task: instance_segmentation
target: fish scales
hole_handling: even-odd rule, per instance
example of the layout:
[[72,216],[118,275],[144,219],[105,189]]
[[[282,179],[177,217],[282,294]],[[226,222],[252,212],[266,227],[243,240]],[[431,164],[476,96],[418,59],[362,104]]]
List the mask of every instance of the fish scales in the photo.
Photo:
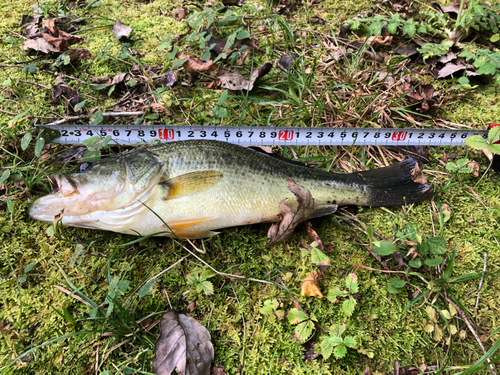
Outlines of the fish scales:
[[412,180],[412,172],[416,162],[412,159],[385,168],[348,174],[337,174],[310,168],[233,144],[215,141],[192,140],[152,146],[97,161],[80,172],[53,176],[58,185],[55,192],[34,202],[29,213],[35,219],[52,222],[56,216],[62,213],[61,222],[66,225],[88,228],[111,230],[117,232],[140,235],[156,234],[170,236],[169,229],[181,238],[198,238],[213,235],[215,230],[227,227],[279,220],[279,203],[284,200],[294,211],[297,206],[296,198],[289,188],[288,177],[311,192],[314,199],[315,216],[333,213],[339,205],[390,206],[418,202],[432,197],[433,193],[430,185],[417,183]]

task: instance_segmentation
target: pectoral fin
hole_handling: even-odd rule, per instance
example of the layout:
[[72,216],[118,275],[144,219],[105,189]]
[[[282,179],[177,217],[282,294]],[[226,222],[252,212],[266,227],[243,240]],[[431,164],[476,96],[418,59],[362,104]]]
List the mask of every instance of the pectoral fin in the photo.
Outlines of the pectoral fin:
[[162,199],[167,200],[174,199],[205,191],[218,183],[222,176],[221,172],[214,170],[205,170],[207,171],[202,171],[187,173],[159,183],[167,192],[167,195]]

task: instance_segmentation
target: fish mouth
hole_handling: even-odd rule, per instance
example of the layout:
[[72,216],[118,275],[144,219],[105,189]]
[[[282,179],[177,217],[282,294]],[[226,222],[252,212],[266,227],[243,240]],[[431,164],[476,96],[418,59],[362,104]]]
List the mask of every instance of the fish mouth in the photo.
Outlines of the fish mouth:
[[35,200],[29,208],[28,212],[31,218],[47,223],[52,223],[57,219],[64,225],[86,228],[99,229],[105,229],[115,231],[125,225],[130,225],[139,219],[147,211],[142,202],[147,202],[155,192],[156,183],[152,183],[143,191],[138,194],[133,186],[126,184],[117,184],[117,189],[111,188],[107,191],[96,191],[84,181],[69,175],[50,175],[50,181],[53,189],[51,193]]
[[78,191],[78,184],[76,180],[70,177],[62,175],[49,175],[51,186],[53,189],[50,194],[36,200],[30,207],[28,213],[34,219],[46,222],[52,222],[56,219],[64,215],[68,210],[67,208],[81,200],[81,196]]

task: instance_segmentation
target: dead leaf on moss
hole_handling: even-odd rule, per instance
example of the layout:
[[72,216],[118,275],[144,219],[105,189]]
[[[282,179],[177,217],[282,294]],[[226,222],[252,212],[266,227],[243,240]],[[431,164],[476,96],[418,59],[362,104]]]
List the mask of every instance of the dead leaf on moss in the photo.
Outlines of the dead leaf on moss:
[[171,112],[162,105],[158,103],[152,103],[151,106],[152,111],[156,113],[158,113],[162,115],[171,116],[172,114]]
[[172,13],[172,17],[177,21],[180,22],[185,17],[186,9],[185,7],[179,7]]
[[162,85],[166,87],[171,88],[177,83],[177,76],[173,70],[169,69],[163,73],[160,78],[160,81]]
[[319,355],[319,354],[315,352],[314,347],[317,342],[311,340],[304,344],[303,343],[304,350],[305,348],[304,354],[305,360],[309,361],[312,360],[316,359]]
[[77,48],[73,48],[75,49],[70,49],[64,52],[64,54],[69,56],[71,62],[76,62],[74,61],[93,59],[93,57],[91,53],[87,49]]
[[154,353],[155,357],[152,366],[154,374],[164,375],[171,374],[175,370],[180,374],[193,375],[197,374],[206,375],[210,374],[211,363],[214,357],[214,349],[211,340],[210,334],[207,329],[193,318],[183,314],[179,314],[174,310],[170,310],[163,317],[160,323],[160,333],[155,345]]
[[471,174],[475,177],[479,177],[480,168],[480,164],[477,162],[473,160],[472,160],[467,163],[466,167],[471,167],[472,169]]
[[238,71],[230,72],[223,69],[218,77],[221,83],[221,87],[229,89],[235,91],[246,90],[251,91],[254,87],[255,83],[261,78],[269,72],[273,64],[267,63],[253,71],[249,81]]
[[287,178],[289,187],[292,192],[295,196],[297,201],[297,207],[296,212],[293,212],[291,206],[283,200],[279,203],[281,221],[272,224],[268,232],[267,236],[269,240],[265,247],[269,247],[279,242],[284,241],[292,236],[295,228],[298,224],[308,219],[312,214],[314,210],[314,200],[310,192],[301,186],[296,184],[292,178]]
[[318,298],[322,298],[324,296],[323,295],[320,290],[319,285],[319,275],[317,271],[313,271],[302,281],[301,288],[301,296],[305,296],[306,297],[310,296]]
[[199,58],[186,54],[182,53],[176,58],[181,59],[186,59],[182,66],[189,73],[193,76],[196,77],[202,72],[215,69],[215,67],[212,60],[204,61]]
[[80,44],[83,42],[83,38],[78,35],[74,35],[58,29],[55,23],[59,20],[56,18],[46,20],[42,20],[42,24],[46,27],[50,34],[46,33],[42,33],[42,37],[60,51],[64,51],[70,46],[74,44]]
[[51,89],[52,97],[52,102],[56,103],[64,98],[68,104],[67,114],[72,115],[77,114],[81,114],[81,109],[75,112],[74,108],[78,103],[83,102],[78,92],[77,88],[72,88],[66,84],[62,76],[58,75],[54,84]]
[[39,5],[35,3],[33,10],[33,16],[27,15],[22,15],[21,29],[23,30],[22,35],[26,37],[30,37],[37,34],[41,32],[40,22],[43,16],[43,12]]
[[59,49],[55,48],[52,44],[46,41],[43,37],[38,37],[40,38],[31,39],[27,39],[24,44],[24,45],[20,47],[21,49],[26,50],[33,50],[41,52],[46,54],[51,53],[55,53],[60,52]]
[[364,37],[354,41],[350,44],[362,46],[361,45],[367,40],[366,44],[371,46],[374,48],[387,47],[391,45],[393,38],[393,37],[389,35],[383,36],[384,35],[380,35],[378,36],[372,36],[368,38],[368,40]]
[[224,368],[223,366],[219,364],[216,368],[215,366],[212,371],[213,375],[226,375],[225,371],[224,373]]
[[323,251],[323,246],[322,241],[317,232],[313,229],[312,225],[309,221],[305,223],[304,224],[305,230],[308,237],[310,243],[316,242],[317,244],[317,248],[321,251]]
[[293,63],[293,60],[300,56],[296,53],[291,53],[293,54],[282,56],[277,63],[278,68],[284,71],[289,71],[289,70]]
[[131,43],[135,42],[133,40],[129,38],[129,36],[133,30],[132,29],[131,27],[124,24],[118,19],[116,19],[115,23],[112,29],[113,34],[114,38],[120,42]]

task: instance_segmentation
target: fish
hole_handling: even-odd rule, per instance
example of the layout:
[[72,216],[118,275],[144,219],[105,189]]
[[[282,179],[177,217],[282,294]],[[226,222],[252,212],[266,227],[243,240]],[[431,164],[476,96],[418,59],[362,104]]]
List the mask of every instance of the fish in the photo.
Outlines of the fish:
[[332,214],[342,205],[379,206],[396,206],[420,202],[432,198],[434,193],[430,184],[413,181],[418,164],[414,159],[408,158],[396,164],[376,169],[345,174],[333,173],[309,167],[295,161],[267,154],[231,143],[208,140],[189,140],[149,146],[95,161],[82,163],[73,173],[56,174],[49,176],[55,188],[50,194],[36,199],[28,210],[33,219],[48,223],[58,220],[62,225],[75,227],[104,230],[139,236],[150,235],[196,239],[212,236],[219,229],[265,222],[276,222],[280,220],[280,202],[284,202],[293,210],[297,209],[297,199],[289,185],[290,180],[309,191],[314,201],[312,218]]

